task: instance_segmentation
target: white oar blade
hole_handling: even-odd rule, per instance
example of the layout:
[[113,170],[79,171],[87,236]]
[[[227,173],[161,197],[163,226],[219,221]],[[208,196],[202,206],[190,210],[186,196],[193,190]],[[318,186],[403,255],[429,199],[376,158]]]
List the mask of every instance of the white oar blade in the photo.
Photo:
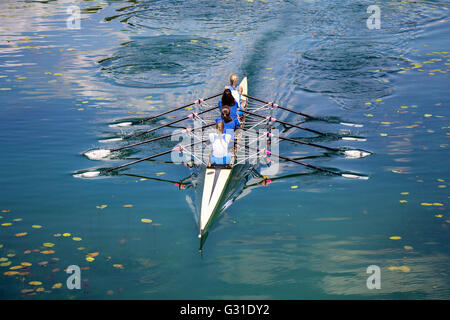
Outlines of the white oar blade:
[[353,127],[359,127],[357,128],[362,127],[364,126],[362,124],[350,123],[340,122],[341,125]]
[[372,154],[370,153],[365,151],[359,150],[345,150],[344,153],[347,159],[348,158],[363,158],[368,156]]
[[348,178],[350,179],[354,179],[367,180],[370,178],[367,176],[363,176],[352,174],[342,174],[342,177]]
[[89,172],[85,172],[80,174],[75,174],[74,177],[81,178],[92,178],[96,177],[100,175],[100,171],[87,171]]
[[121,141],[124,139],[122,138],[109,138],[111,139],[107,139],[99,140],[100,143],[105,143],[112,142]]
[[342,140],[351,141],[364,141],[368,140],[364,138],[352,137],[348,136],[350,137],[342,137]]
[[122,123],[111,124],[108,126],[112,128],[117,127],[125,127],[130,126],[134,123],[130,122],[120,122]]
[[87,157],[92,160],[100,160],[105,158],[111,154],[111,151],[107,149],[98,149],[96,150],[92,150],[85,153],[83,154]]

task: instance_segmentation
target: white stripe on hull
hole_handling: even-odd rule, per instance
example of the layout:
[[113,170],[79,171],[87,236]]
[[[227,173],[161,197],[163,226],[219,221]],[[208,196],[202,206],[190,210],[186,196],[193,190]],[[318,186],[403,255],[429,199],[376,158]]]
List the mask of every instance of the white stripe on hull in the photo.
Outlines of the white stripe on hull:
[[202,232],[205,228],[215,210],[225,188],[231,173],[232,169],[211,168],[207,168],[205,175],[204,188],[202,198],[202,202],[200,224],[200,231]]

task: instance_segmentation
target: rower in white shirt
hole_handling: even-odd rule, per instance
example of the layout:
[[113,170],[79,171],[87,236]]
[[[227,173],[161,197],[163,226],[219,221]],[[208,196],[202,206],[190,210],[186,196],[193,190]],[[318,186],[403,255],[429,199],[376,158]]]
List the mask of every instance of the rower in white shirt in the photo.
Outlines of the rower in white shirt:
[[216,133],[210,133],[209,136],[210,141],[212,144],[212,154],[210,158],[210,163],[217,165],[225,165],[231,163],[231,156],[229,150],[229,144],[233,137],[229,134],[224,134],[224,122],[221,121],[216,124]]

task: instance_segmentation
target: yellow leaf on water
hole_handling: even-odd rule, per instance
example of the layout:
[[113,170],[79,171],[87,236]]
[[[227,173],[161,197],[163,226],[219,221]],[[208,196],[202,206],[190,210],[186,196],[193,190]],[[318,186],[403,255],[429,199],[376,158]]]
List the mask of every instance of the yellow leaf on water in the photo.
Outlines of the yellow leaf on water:
[[63,233],[62,236],[65,237],[69,237],[72,235],[69,233]]
[[406,203],[409,201],[405,200],[399,200],[400,203]]
[[155,174],[158,176],[160,176],[165,174],[165,172],[159,172]]
[[434,204],[430,203],[424,203],[426,202],[420,204],[423,206],[431,206]]
[[96,208],[101,209],[103,209],[107,207],[107,205],[103,204],[104,205],[96,206]]
[[398,240],[402,239],[401,236],[392,236],[390,237],[389,238],[389,239],[394,240]]
[[8,258],[2,257],[0,257],[0,262],[3,262],[8,261]]
[[19,272],[15,271],[9,271],[2,273],[7,276],[11,276],[19,274]]
[[17,237],[22,237],[27,235],[29,233],[26,232],[22,232],[24,233],[18,233],[14,235]]
[[408,192],[402,192],[399,194],[403,195],[407,195],[410,193]]
[[424,117],[432,117],[432,114],[424,114]]
[[4,223],[0,225],[4,226],[10,226],[13,224],[11,223]]
[[410,268],[406,266],[390,266],[388,269],[392,271],[396,271],[396,270],[404,272],[410,272]]
[[123,265],[119,264],[113,264],[113,267],[116,268],[123,269],[124,268]]
[[22,269],[24,267],[21,265],[15,265],[17,266],[13,266],[8,269],[12,270]]
[[21,265],[27,267],[32,266],[32,263],[26,262],[22,262]]
[[34,291],[34,289],[23,289],[22,288],[21,293],[26,294],[27,294]]
[[299,187],[297,185],[293,185],[292,187],[291,185],[291,189],[296,189]]
[[150,219],[143,218],[142,217],[141,222],[146,223],[150,223],[153,221]]
[[433,203],[434,206],[443,206],[443,204],[441,203]]
[[64,74],[60,73],[55,73],[52,75],[57,76],[61,76]]
[[56,233],[55,235],[54,233],[54,237],[59,237],[62,235],[60,233]]
[[86,254],[86,257],[91,257],[91,258],[95,257],[99,255],[99,252],[94,252]]
[[42,285],[42,282],[38,281],[31,281],[27,284],[38,286],[38,285]]
[[380,133],[380,136],[388,136],[388,134],[386,133]]
[[72,239],[75,241],[80,241],[83,239],[80,237],[73,237]]
[[47,254],[45,255],[49,254],[53,254],[56,252],[53,250],[45,250],[40,252],[43,254]]
[[144,97],[144,99],[151,99],[153,97],[151,96],[148,96]]
[[435,216],[435,217],[440,218],[444,217],[443,216],[442,214],[438,214],[436,215]]
[[91,262],[95,260],[93,257],[86,257],[86,260],[89,262]]
[[40,225],[32,225],[32,228],[39,229],[43,227]]
[[56,244],[50,243],[43,243],[43,246],[46,247],[52,247]]
[[52,287],[52,289],[57,289],[62,287],[62,283],[55,283]]
[[131,204],[126,204],[128,205],[124,205],[122,206],[126,208],[133,207],[133,205]]
[[405,245],[404,248],[406,250],[413,250],[413,247],[411,246]]

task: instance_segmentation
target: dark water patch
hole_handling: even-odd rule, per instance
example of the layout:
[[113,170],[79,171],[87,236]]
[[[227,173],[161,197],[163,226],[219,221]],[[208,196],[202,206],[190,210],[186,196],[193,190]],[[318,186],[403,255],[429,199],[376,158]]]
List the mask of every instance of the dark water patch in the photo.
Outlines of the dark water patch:
[[171,36],[139,37],[128,42],[123,43],[113,56],[97,61],[101,66],[102,74],[117,84],[136,87],[149,88],[186,87],[198,85],[204,83],[204,74],[207,69],[216,65],[227,57],[229,50],[218,47],[218,42],[212,39],[193,36]]

